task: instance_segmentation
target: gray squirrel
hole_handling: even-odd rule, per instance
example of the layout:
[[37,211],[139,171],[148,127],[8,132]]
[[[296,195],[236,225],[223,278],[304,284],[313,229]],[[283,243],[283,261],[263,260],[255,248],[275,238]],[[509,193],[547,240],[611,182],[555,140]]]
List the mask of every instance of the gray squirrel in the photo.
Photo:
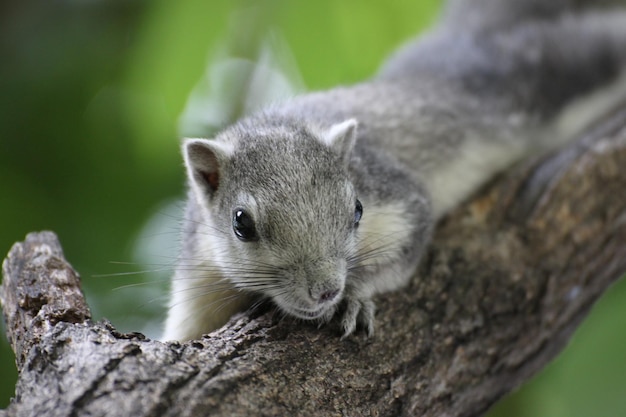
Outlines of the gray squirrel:
[[528,155],[558,147],[599,114],[626,97],[622,76],[626,67],[626,13],[623,1],[610,1],[611,10],[591,10],[600,2],[557,0],[451,0],[439,24],[426,35],[405,45],[388,60],[374,78],[356,85],[307,94],[271,106],[224,129],[213,140],[187,139],[182,146],[189,186],[180,257],[172,282],[170,304],[163,340],[189,340],[222,326],[233,313],[248,308],[257,296],[271,300],[281,312],[299,319],[325,323],[337,314],[345,337],[359,327],[373,334],[376,294],[401,288],[415,272],[437,220],[500,171]]

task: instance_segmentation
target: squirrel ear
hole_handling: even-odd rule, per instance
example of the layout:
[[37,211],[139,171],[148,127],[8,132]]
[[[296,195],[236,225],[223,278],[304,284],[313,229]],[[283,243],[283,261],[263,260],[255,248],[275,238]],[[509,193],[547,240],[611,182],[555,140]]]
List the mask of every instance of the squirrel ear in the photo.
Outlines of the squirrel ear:
[[226,144],[212,140],[200,139],[185,139],[183,145],[183,154],[188,176],[193,186],[198,188],[206,193],[210,196],[219,188],[221,179],[221,169],[232,153],[232,149]]
[[342,158],[347,166],[348,165],[356,139],[356,129],[358,122],[354,119],[349,119],[334,125],[325,133],[324,141],[325,139],[326,144],[336,151]]

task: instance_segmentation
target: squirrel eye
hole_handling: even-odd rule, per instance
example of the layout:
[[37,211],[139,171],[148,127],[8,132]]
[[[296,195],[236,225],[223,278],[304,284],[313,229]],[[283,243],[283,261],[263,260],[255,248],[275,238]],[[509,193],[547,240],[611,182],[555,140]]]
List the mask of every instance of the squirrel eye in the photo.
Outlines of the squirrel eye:
[[235,209],[232,222],[234,234],[242,241],[253,241],[258,240],[257,234],[254,221],[248,213],[242,209]]
[[362,217],[363,212],[363,208],[361,203],[357,198],[356,203],[354,217],[354,227],[357,227]]

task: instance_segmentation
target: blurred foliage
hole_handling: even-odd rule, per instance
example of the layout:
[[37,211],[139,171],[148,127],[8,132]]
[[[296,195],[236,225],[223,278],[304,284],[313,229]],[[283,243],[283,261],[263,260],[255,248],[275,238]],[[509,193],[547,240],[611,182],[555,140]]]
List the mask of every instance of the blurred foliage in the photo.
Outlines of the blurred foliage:
[[[409,1],[257,0],[222,1],[192,0],[171,1],[165,0],[18,0],[0,3],[0,223],[0,249],[4,253],[29,231],[51,229],[59,235],[68,259],[82,275],[84,288],[96,320],[107,316],[121,331],[142,330],[152,334],[164,311],[162,300],[171,263],[176,254],[178,212],[184,182],[178,147],[178,122],[193,87],[211,96],[220,116],[200,125],[206,135],[250,107],[240,101],[242,84],[213,65],[218,60],[237,58],[251,63],[264,57],[263,41],[271,37],[270,48],[295,89],[317,89],[358,81],[371,75],[392,48],[432,21],[439,6],[439,0]],[[494,409],[492,416],[553,416],[626,415],[626,361],[623,353],[626,342],[623,320],[626,283],[622,283],[605,297],[576,335],[569,349],[532,383]],[[16,376],[12,353],[4,337],[0,342],[0,407],[5,407],[13,393]],[[124,274],[143,269],[153,270],[146,274]]]

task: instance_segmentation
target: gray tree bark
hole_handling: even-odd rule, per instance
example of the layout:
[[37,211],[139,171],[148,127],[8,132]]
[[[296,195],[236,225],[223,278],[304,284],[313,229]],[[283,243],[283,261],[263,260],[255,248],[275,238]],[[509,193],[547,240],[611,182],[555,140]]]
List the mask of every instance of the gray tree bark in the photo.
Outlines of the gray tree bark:
[[501,397],[537,372],[563,348],[570,336],[604,290],[626,270],[626,110],[605,119],[578,141],[554,154],[519,166],[495,181],[441,222],[425,260],[408,288],[377,298],[376,334],[368,340],[359,334],[340,341],[337,324],[319,328],[289,319],[277,320],[271,311],[234,317],[225,327],[199,340],[181,344],[148,340],[140,334],[119,334],[108,321],[92,323],[77,274],[65,259],[55,234],[47,232],[29,234],[24,242],[16,243],[4,262],[0,299],[20,375],[14,400],[0,416],[277,416],[282,415],[375,416],[479,416]]

